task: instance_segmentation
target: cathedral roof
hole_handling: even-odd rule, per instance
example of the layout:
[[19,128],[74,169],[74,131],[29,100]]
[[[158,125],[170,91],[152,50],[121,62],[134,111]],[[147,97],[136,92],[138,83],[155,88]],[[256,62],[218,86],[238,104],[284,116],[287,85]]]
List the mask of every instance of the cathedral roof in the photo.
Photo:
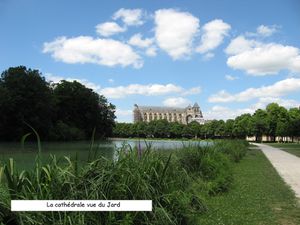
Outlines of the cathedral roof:
[[197,102],[196,102],[193,107],[194,108],[199,108],[199,106]]
[[151,106],[139,106],[137,107],[141,110],[139,111],[150,111],[154,112],[163,113],[174,112],[181,113],[185,112],[185,108],[173,107],[167,107]]

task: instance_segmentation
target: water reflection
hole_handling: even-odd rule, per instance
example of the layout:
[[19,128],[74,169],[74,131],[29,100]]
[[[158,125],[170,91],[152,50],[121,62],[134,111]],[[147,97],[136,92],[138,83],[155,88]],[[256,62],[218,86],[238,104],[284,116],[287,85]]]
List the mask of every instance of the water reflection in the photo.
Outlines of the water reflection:
[[[128,145],[132,148],[136,148],[139,144],[142,149],[146,149],[150,144],[152,149],[157,149],[161,150],[170,149],[175,149],[180,148],[185,145],[196,145],[200,142],[190,141],[182,141],[160,140],[143,140],[117,139],[113,139],[115,140],[99,141],[94,143],[91,154],[92,157],[101,155],[109,159],[115,159],[117,156],[117,149],[121,148],[124,145]],[[55,155],[57,159],[58,158],[62,158],[65,156],[69,157],[73,160],[76,156],[79,162],[87,162],[90,152],[91,146],[91,142],[85,141],[78,142],[42,142],[42,161],[45,163],[51,160],[51,155]],[[30,143],[25,143],[24,149],[20,143],[0,143],[0,164],[6,161],[10,158],[13,158],[16,162],[19,168],[23,169],[27,168],[32,168],[34,164],[35,158],[38,151],[37,144],[28,142]]]

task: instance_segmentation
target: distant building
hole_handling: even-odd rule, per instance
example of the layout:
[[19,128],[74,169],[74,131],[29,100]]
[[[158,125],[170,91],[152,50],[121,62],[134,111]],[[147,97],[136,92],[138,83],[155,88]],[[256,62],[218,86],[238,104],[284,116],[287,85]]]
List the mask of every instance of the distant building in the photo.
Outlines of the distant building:
[[195,121],[199,123],[200,124],[204,124],[205,120],[203,118],[202,112],[198,104],[196,103],[192,106],[190,105],[185,108],[169,107],[146,106],[139,106],[135,104],[133,112],[134,122],[140,122],[138,121],[149,122],[155,120],[165,119],[169,122],[178,122],[182,124],[187,124],[193,121]]

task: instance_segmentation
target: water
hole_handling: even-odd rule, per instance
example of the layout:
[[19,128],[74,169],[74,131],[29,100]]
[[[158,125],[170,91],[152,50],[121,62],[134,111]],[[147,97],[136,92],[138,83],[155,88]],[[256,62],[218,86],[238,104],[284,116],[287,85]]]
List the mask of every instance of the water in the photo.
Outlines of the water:
[[[99,141],[94,143],[94,150],[96,150],[97,154],[105,157],[109,159],[115,158],[117,153],[117,149],[125,145],[129,145],[134,148],[135,146],[139,146],[143,149],[150,145],[152,149],[166,150],[167,149],[175,149],[180,148],[184,145],[194,144],[198,144],[198,142],[192,141],[182,141],[160,140],[149,140],[145,141],[143,140],[113,139],[115,140]],[[73,160],[77,156],[79,162],[87,162],[89,154],[91,145],[91,141],[81,141],[79,142],[42,142],[42,153],[41,158],[44,163],[51,161],[51,155],[55,155],[57,159],[61,159],[65,156],[69,157]],[[21,169],[29,169],[34,167],[34,163],[38,152],[37,143],[25,143],[24,148],[22,148],[21,143],[0,143],[0,165],[8,161],[9,158],[13,158],[17,164],[17,167]]]

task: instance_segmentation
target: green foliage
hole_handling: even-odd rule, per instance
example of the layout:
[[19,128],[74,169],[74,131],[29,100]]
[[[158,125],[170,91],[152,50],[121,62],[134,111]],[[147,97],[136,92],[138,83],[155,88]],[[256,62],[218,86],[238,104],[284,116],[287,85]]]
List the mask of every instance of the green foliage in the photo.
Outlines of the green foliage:
[[95,158],[78,172],[77,163],[67,157],[58,161],[54,155],[51,162],[45,165],[36,165],[39,169],[18,173],[14,162],[11,158],[8,164],[4,166],[5,182],[9,191],[9,198],[14,199],[117,199],[123,200],[138,199],[153,199],[153,212],[109,212],[105,213],[87,212],[10,212],[9,199],[0,203],[0,222],[14,221],[14,224],[143,224],[194,224],[198,215],[207,211],[204,199],[207,193],[212,194],[228,190],[232,182],[232,172],[228,156],[217,146],[188,146],[171,154],[167,152],[152,151],[149,146],[143,150],[141,156],[138,149],[125,145],[119,150],[117,161],[104,158]]
[[30,124],[37,129],[42,137],[47,137],[47,131],[49,131],[52,125],[53,106],[54,102],[52,91],[49,85],[41,75],[38,70],[32,70],[22,66],[10,68],[1,74],[0,83],[0,140],[5,140],[9,141],[14,140],[19,140],[29,129],[24,123],[24,121]]
[[190,146],[185,148],[179,152],[179,162],[181,166],[189,173],[193,174],[193,176],[198,176],[202,179],[207,182],[207,186],[209,194],[214,194],[228,190],[232,182],[232,174],[231,169],[230,162],[227,156],[221,152],[218,147],[206,146],[202,146]]
[[[111,136],[115,117],[114,112],[115,108],[112,104],[108,103],[106,98],[98,94],[76,81],[71,82],[63,81],[57,84],[52,83],[48,83],[39,71],[28,69],[22,65],[18,67],[10,68],[1,74],[0,83],[0,141],[19,141],[22,136],[31,130],[26,123],[35,128],[43,140],[82,140],[90,137],[93,129],[96,128],[96,137],[102,137]],[[27,138],[33,138],[32,136]]]
[[256,141],[261,141],[263,135],[267,135],[271,137],[271,140],[275,141],[275,136],[284,137],[290,137],[293,139],[300,136],[300,110],[296,108],[293,108],[288,111],[283,107],[275,103],[272,103],[267,106],[266,110],[262,109],[256,110],[254,114],[242,114],[234,119],[228,119],[226,122],[222,120],[214,120],[208,121],[204,124],[200,124],[196,122],[192,122],[186,125],[175,122],[168,122],[164,120],[160,120],[152,121],[148,123],[144,122],[140,122],[132,124],[130,123],[117,123],[113,131],[113,136],[118,137],[137,137],[160,138],[198,138],[205,139],[209,138],[214,139],[218,138],[219,139],[244,139],[248,136],[256,136]]
[[239,162],[245,155],[246,154],[249,143],[247,141],[241,140],[236,140],[232,141],[226,140],[224,141],[219,141],[215,142],[214,146],[217,150],[222,152],[229,156],[230,159],[235,162]]

